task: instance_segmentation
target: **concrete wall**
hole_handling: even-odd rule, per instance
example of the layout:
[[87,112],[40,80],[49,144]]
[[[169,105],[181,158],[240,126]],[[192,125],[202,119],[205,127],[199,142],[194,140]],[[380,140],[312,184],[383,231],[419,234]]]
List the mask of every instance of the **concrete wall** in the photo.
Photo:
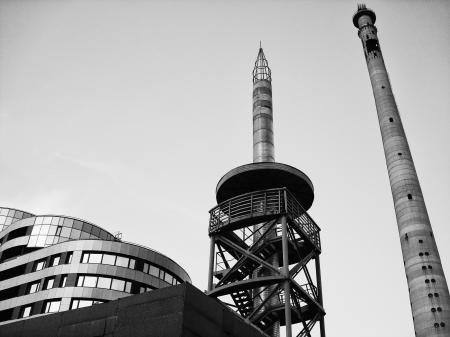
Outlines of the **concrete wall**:
[[216,300],[208,297],[190,284],[182,284],[182,285],[170,287],[101,304],[86,308],[20,320],[12,323],[0,325],[0,337],[23,337],[28,336],[41,337],[173,337],[268,337],[256,328],[248,324],[242,319]]

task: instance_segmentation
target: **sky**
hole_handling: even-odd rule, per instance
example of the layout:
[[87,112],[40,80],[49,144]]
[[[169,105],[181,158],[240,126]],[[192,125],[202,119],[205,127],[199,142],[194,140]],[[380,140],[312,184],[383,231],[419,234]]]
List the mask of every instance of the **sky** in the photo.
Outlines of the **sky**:
[[[0,0],[0,205],[24,210],[36,214],[69,215],[92,222],[111,232],[121,232],[125,241],[136,242],[166,254],[186,269],[197,289],[206,290],[209,251],[208,212],[215,204],[215,186],[228,170],[252,161],[252,72],[260,40],[272,71],[276,161],[295,166],[307,174],[314,184],[315,200],[309,213],[322,229],[321,265],[327,337],[410,337],[414,332],[399,239],[372,91],[360,41],[352,21],[357,1],[261,1],[29,0]],[[450,231],[447,211],[450,182],[450,113],[450,1],[384,1],[372,0],[366,4],[377,13],[378,36],[417,170],[446,276],[450,270]]]

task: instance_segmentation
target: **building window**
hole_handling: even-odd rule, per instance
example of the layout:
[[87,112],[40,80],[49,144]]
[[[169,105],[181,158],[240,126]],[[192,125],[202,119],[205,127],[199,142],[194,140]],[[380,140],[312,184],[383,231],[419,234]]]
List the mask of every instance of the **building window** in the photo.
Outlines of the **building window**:
[[56,255],[51,258],[50,267],[59,265],[60,263],[61,256],[60,255]]
[[62,275],[60,282],[60,287],[65,287],[66,285],[67,279],[67,275]]
[[84,275],[80,275],[77,280],[76,287],[93,287],[107,289],[115,290],[124,292],[131,293],[132,282],[126,281],[119,279],[104,277],[92,276]]
[[43,290],[45,290],[53,288],[54,286],[55,277],[50,277],[52,278],[47,278],[44,282]]
[[100,300],[82,299],[72,299],[70,307],[70,310],[86,307],[88,307],[97,304],[105,303],[105,301]]
[[43,313],[53,313],[58,312],[60,308],[61,300],[59,299],[57,300],[53,300],[44,302],[45,304]]
[[23,318],[31,316],[32,309],[32,305],[30,305],[22,307],[19,317],[19,318]]
[[73,252],[68,252],[66,258],[65,262],[66,264],[70,264],[72,261],[73,256]]
[[115,255],[107,254],[103,254],[103,258],[101,262],[102,264],[115,265],[116,256]]
[[152,265],[150,265],[149,272],[149,274],[155,276],[155,277],[159,277],[159,268],[156,267]]
[[125,281],[117,279],[113,279],[112,282],[111,289],[113,290],[124,291],[125,287]]
[[120,266],[123,267],[128,268],[129,262],[129,258],[124,257],[120,256],[117,256],[116,262],[116,266]]
[[57,226],[55,234],[56,236],[60,236],[62,228],[62,226]]
[[93,276],[79,276],[77,282],[77,286],[90,287],[96,287],[97,279],[97,277]]
[[30,284],[29,284],[28,288],[26,292],[26,294],[31,294],[36,292],[39,291],[40,281],[36,281],[38,282],[34,282]]
[[103,277],[99,277],[98,280],[97,287],[100,288],[110,289],[111,287],[111,283],[112,279],[111,278]]
[[38,260],[40,261],[36,261],[34,266],[33,271],[37,271],[41,270],[45,268],[46,262],[45,260]]

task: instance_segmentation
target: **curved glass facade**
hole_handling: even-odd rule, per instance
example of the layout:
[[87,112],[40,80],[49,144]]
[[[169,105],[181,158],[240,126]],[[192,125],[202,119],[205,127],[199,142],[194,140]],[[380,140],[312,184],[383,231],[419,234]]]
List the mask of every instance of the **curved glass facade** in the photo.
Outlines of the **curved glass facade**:
[[107,231],[96,225],[76,218],[50,215],[38,216],[22,211],[6,208],[0,208],[0,299],[0,322],[23,318],[36,315],[75,309],[106,302],[127,296],[191,281],[185,270],[168,257],[151,249],[127,242],[123,242]]

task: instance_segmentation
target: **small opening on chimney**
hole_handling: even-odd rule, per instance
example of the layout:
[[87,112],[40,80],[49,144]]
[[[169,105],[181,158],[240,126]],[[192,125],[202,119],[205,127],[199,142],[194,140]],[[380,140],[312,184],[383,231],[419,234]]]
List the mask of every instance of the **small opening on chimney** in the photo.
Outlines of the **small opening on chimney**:
[[418,240],[419,243],[423,243],[423,240],[421,239]]
[[412,200],[412,196],[413,195],[409,194],[407,196],[409,200]]
[[389,122],[393,123],[392,122],[394,121],[392,117],[390,119],[389,117]]

